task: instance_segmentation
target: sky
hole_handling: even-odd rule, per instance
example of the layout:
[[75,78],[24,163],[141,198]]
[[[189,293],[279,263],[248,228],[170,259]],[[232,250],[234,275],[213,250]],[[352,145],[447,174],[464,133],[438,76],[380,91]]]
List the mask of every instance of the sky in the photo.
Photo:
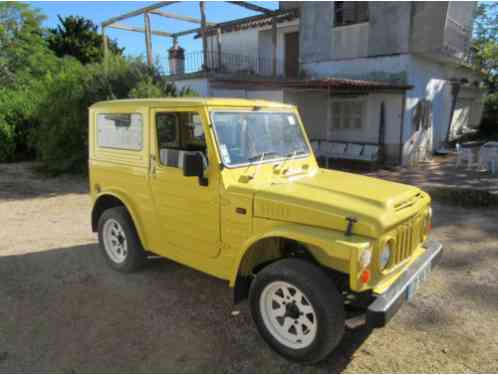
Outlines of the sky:
[[[42,1],[30,1],[32,6],[39,9],[47,18],[43,25],[47,27],[55,27],[58,22],[57,16],[79,15],[89,19],[98,25],[106,19],[132,11],[154,3],[142,1],[60,1],[53,2]],[[206,16],[208,22],[219,22],[259,14],[250,10],[231,4],[219,1],[206,1]],[[145,46],[144,35],[140,33],[109,29],[107,33],[109,37],[116,40],[120,47],[125,47],[125,54],[135,56],[140,55],[145,56]],[[177,20],[169,19],[156,15],[151,15],[151,27],[156,30],[171,32],[181,31],[195,28],[196,24]],[[180,2],[161,8],[165,11],[200,18],[198,2],[190,1]],[[152,40],[154,56],[159,58],[162,65],[167,63],[167,51],[172,45],[171,38],[153,36]],[[189,52],[202,51],[202,43],[200,39],[194,40],[192,35],[179,38],[179,44]],[[143,16],[139,16],[119,22],[129,25],[143,27]],[[278,6],[278,1],[256,1],[252,3],[275,10]]]

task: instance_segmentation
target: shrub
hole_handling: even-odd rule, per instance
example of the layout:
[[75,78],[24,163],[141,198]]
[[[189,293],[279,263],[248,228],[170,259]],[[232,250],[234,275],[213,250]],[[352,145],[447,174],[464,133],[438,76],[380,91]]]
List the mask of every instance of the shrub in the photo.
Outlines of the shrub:
[[16,142],[15,144],[14,128],[10,124],[6,122],[4,117],[0,113],[0,161],[9,161],[13,160],[15,152],[15,148]]
[[35,113],[40,123],[33,136],[33,143],[39,160],[43,162],[44,170],[51,174],[58,174],[68,172],[79,173],[87,171],[88,143],[88,107],[99,101],[126,98],[174,96],[192,94],[190,90],[177,92],[176,88],[161,75],[158,67],[149,67],[137,59],[127,59],[114,56],[106,73],[103,64],[83,65],[71,58],[67,58],[59,73],[46,80],[46,92]]
[[487,95],[484,99],[484,104],[483,115],[481,125],[481,133],[486,136],[491,137],[498,139],[498,92]]
[[[28,146],[28,138],[31,128],[36,125],[31,116],[36,106],[38,95],[34,87],[22,86],[20,88],[14,89],[0,89],[0,161],[5,161],[24,160],[34,157],[34,150]],[[39,93],[43,96],[43,92]]]

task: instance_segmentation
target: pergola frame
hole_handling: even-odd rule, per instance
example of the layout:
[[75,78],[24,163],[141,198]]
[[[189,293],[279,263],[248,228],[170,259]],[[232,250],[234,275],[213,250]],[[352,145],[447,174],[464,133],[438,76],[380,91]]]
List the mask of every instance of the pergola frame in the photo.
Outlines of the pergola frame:
[[[133,32],[139,32],[145,34],[145,40],[147,60],[148,65],[153,65],[152,40],[152,35],[172,38],[175,43],[179,37],[191,34],[198,33],[202,36],[203,54],[205,64],[207,60],[207,29],[217,29],[216,36],[217,49],[219,60],[221,60],[221,28],[218,24],[206,21],[205,11],[205,2],[200,0],[199,5],[201,19],[162,11],[160,8],[180,2],[178,1],[162,1],[145,7],[117,16],[111,18],[101,23],[103,42],[105,67],[107,71],[108,63],[108,40],[105,32],[109,28]],[[159,30],[155,30],[151,28],[150,14],[172,19],[180,20],[200,25],[200,27],[174,33]],[[272,70],[274,77],[276,74],[276,58],[277,28],[276,11],[266,8],[244,1],[225,1],[228,3],[240,6],[272,17]],[[132,27],[118,22],[144,14],[144,27]]]

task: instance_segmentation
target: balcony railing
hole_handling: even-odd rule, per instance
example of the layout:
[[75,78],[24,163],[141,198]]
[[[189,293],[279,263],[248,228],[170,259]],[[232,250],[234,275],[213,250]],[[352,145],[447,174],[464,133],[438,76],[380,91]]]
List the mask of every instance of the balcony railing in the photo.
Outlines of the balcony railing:
[[449,55],[454,57],[463,62],[467,63],[471,63],[472,59],[471,52],[471,30],[462,25],[448,17],[446,26],[445,33],[444,51]]
[[213,73],[239,75],[250,75],[268,77],[274,76],[281,77],[285,76],[283,61],[275,60],[275,67],[271,58],[256,56],[249,56],[227,53],[208,52],[205,54],[202,52],[193,52],[185,54],[184,62],[176,61],[175,64],[169,63],[166,69],[165,74],[172,76],[199,73],[203,72],[208,73]]

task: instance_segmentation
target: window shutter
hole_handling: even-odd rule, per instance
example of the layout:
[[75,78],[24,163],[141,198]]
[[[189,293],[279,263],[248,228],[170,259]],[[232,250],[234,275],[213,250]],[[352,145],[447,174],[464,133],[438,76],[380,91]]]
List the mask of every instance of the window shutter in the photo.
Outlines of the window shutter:
[[356,7],[354,2],[344,2],[343,7],[343,24],[348,25],[346,24],[351,24],[356,23],[355,16],[355,7]]
[[335,25],[335,26],[339,26],[343,25],[343,8],[344,2],[340,1],[336,1],[334,4],[335,16],[335,21],[334,19]]
[[356,22],[364,22],[368,21],[369,17],[368,6],[368,2],[357,2],[356,4],[355,2],[356,10]]

